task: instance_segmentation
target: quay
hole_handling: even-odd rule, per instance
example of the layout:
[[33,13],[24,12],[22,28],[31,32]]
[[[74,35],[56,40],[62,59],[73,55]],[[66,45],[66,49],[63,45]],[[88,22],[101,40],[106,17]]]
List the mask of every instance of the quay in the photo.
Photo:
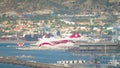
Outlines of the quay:
[[31,62],[19,60],[16,59],[16,57],[0,57],[0,63],[11,64],[19,65],[31,67],[36,68],[69,68],[71,67],[60,66],[49,64],[42,63],[38,62]]
[[119,50],[120,46],[120,44],[116,43],[108,42],[90,42],[92,43],[87,42],[75,41],[78,42],[74,44],[76,45],[72,47],[67,50],[68,51],[76,52],[79,51],[99,51],[104,52],[106,50],[108,52],[114,52],[118,50]]

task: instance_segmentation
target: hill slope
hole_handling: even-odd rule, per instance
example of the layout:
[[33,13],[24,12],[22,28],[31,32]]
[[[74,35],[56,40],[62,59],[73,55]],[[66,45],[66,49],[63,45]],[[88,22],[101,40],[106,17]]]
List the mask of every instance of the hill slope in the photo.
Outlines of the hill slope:
[[63,12],[64,13],[79,13],[80,10],[90,10],[94,8],[97,9],[95,8],[99,9],[97,8],[103,8],[100,10],[105,10],[103,9],[107,8],[108,0],[0,0],[0,13],[6,12],[9,11],[24,12],[30,12],[38,10],[47,9],[54,11],[57,13]]

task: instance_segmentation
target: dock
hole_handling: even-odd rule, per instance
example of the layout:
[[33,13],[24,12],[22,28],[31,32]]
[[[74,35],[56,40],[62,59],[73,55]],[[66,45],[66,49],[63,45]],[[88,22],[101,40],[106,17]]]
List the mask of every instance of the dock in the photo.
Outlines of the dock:
[[74,52],[79,51],[99,51],[104,52],[106,50],[108,52],[112,52],[118,50],[120,47],[118,43],[108,42],[109,41],[103,42],[88,42],[84,41],[86,42],[76,41],[75,45],[67,50],[70,51],[76,51]]
[[38,62],[30,62],[26,61],[18,60],[14,57],[0,57],[0,63],[11,64],[19,65],[31,67],[36,68],[69,68],[71,67],[60,66],[49,64],[42,63]]

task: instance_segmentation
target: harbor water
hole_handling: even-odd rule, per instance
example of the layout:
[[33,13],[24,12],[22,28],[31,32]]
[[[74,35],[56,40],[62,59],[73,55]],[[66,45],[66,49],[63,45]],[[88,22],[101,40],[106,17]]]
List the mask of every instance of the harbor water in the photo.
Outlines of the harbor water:
[[[91,61],[95,58],[96,58],[95,56],[91,56],[85,55],[87,56],[79,55],[73,55],[73,53],[67,51],[61,50],[17,50],[16,47],[18,45],[14,44],[0,44],[0,56],[16,57],[17,57],[17,60],[21,60],[33,62],[39,62],[51,64],[55,64],[57,61],[68,60],[80,60]],[[86,66],[86,64],[82,65],[71,65],[74,67],[80,67],[78,66],[85,68],[90,68],[95,66],[96,67],[103,68],[107,68],[104,66],[108,64],[107,63],[111,60],[112,60],[112,56],[97,56],[97,59],[98,57],[101,63],[99,64],[94,64],[96,65],[91,64],[87,64]],[[31,68],[29,67],[17,65],[7,64],[0,63],[0,67],[3,68],[14,68],[12,67],[17,68]],[[120,56],[119,55],[115,57],[116,60],[120,60]],[[28,46],[29,46],[29,44],[25,44]],[[97,54],[96,52],[93,53]]]

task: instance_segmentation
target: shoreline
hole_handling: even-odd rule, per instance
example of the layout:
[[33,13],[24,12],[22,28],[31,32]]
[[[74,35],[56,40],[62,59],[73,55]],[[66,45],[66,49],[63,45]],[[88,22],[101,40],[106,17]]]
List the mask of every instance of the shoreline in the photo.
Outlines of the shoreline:
[[[6,43],[11,44],[15,44],[19,42],[16,40],[0,40],[0,44],[8,44]],[[33,44],[37,42],[38,41],[32,41],[20,40],[20,42],[31,44]]]

